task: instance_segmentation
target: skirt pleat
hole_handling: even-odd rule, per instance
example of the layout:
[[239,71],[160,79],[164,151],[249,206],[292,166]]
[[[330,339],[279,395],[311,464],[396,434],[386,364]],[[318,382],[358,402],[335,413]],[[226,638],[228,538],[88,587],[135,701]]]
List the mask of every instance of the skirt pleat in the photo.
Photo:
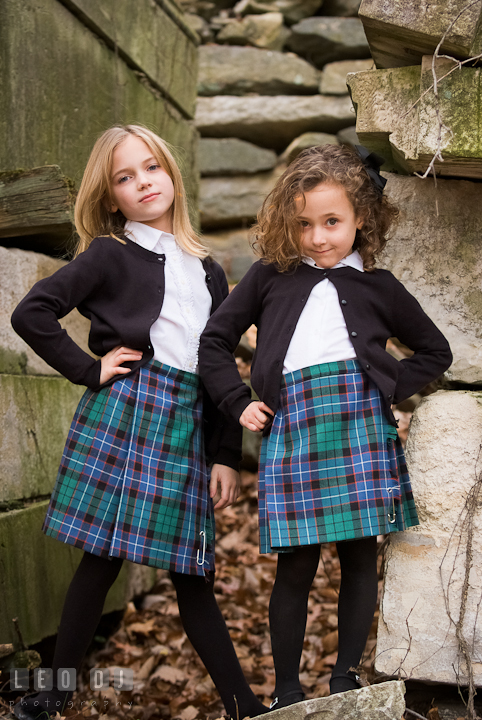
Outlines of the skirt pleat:
[[153,361],[134,374],[98,391],[87,390],[80,402],[71,426],[43,529],[47,535],[102,557],[119,557],[137,563],[184,573],[202,575],[214,569],[214,524],[212,503],[209,493],[209,474],[205,463],[202,436],[202,392],[198,376]]
[[272,424],[270,434],[262,441],[259,481],[260,552],[273,552],[297,546],[347,540],[399,531],[419,523],[417,516],[403,450],[395,428],[386,419],[379,389],[365,374],[356,360],[320,364],[292,372],[283,376],[279,407]]

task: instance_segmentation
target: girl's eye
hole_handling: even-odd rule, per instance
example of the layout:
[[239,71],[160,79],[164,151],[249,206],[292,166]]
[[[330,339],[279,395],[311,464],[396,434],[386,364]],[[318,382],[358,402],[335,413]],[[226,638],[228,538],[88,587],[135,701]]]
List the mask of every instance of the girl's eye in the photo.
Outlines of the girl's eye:
[[118,183],[120,184],[125,182],[125,181],[129,179],[129,176],[126,175],[118,179]]
[[160,168],[161,167],[157,164],[152,164],[146,169],[151,170],[155,170]]
[[330,226],[334,226],[336,225],[338,221],[337,218],[330,218],[327,220],[327,224]]
[[309,225],[308,221],[304,220],[301,220],[300,223],[300,225],[304,228],[308,227]]

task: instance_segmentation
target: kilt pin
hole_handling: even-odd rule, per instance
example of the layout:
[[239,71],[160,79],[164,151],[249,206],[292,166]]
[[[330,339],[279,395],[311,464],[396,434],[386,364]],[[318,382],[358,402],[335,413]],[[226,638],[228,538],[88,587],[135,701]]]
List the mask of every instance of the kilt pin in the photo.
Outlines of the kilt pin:
[[120,557],[133,562],[190,574],[202,575],[214,569],[214,518],[212,501],[209,494],[209,473],[204,458],[202,430],[202,389],[197,375],[152,361],[133,374],[97,391],[87,390],[79,404],[70,429],[54,489],[43,527],[46,535],[102,557]]
[[291,547],[360,538],[403,530],[419,523],[403,451],[396,429],[386,419],[379,390],[363,371],[356,359],[319,364],[283,375],[279,407],[273,421],[270,434],[263,438],[260,457],[259,487],[260,549],[262,553],[288,551]]

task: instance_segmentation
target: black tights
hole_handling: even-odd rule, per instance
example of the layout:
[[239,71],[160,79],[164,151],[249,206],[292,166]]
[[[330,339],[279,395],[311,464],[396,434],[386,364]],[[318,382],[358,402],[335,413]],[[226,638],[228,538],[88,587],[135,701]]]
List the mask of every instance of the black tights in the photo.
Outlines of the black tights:
[[[279,554],[276,578],[270,601],[269,614],[272,649],[276,674],[275,696],[281,698],[288,694],[293,697],[302,692],[299,677],[299,668],[306,626],[308,598],[310,589],[317,570],[320,554],[320,544],[295,548],[293,552]],[[338,631],[339,637],[338,656],[330,684],[332,693],[355,688],[354,674],[349,674],[350,667],[357,668],[368,637],[376,606],[378,578],[377,573],[377,551],[376,536],[357,540],[340,542],[336,545],[341,565],[341,582],[338,606]]]
[[[214,595],[214,575],[207,578],[170,572],[176,591],[181,619],[188,638],[200,656],[218,691],[227,711],[233,718],[249,716],[253,717],[267,710],[251,691],[245,679],[237,658],[227,629]],[[62,614],[53,661],[53,671],[54,683],[59,668],[74,668],[78,671],[100,620],[107,593],[119,574],[123,562],[120,558],[106,559],[85,552],[68,590]],[[72,695],[55,689],[31,696],[22,701],[21,707],[36,717],[48,718],[48,714],[63,709]]]

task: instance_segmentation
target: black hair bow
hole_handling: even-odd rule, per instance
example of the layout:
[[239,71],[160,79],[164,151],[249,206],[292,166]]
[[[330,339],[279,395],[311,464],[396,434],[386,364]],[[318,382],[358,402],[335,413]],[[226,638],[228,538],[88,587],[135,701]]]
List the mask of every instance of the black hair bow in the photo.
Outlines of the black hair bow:
[[355,145],[355,150],[362,161],[368,174],[381,195],[387,182],[387,180],[380,175],[380,168],[385,162],[384,158],[374,152],[370,152],[367,148],[361,145]]

